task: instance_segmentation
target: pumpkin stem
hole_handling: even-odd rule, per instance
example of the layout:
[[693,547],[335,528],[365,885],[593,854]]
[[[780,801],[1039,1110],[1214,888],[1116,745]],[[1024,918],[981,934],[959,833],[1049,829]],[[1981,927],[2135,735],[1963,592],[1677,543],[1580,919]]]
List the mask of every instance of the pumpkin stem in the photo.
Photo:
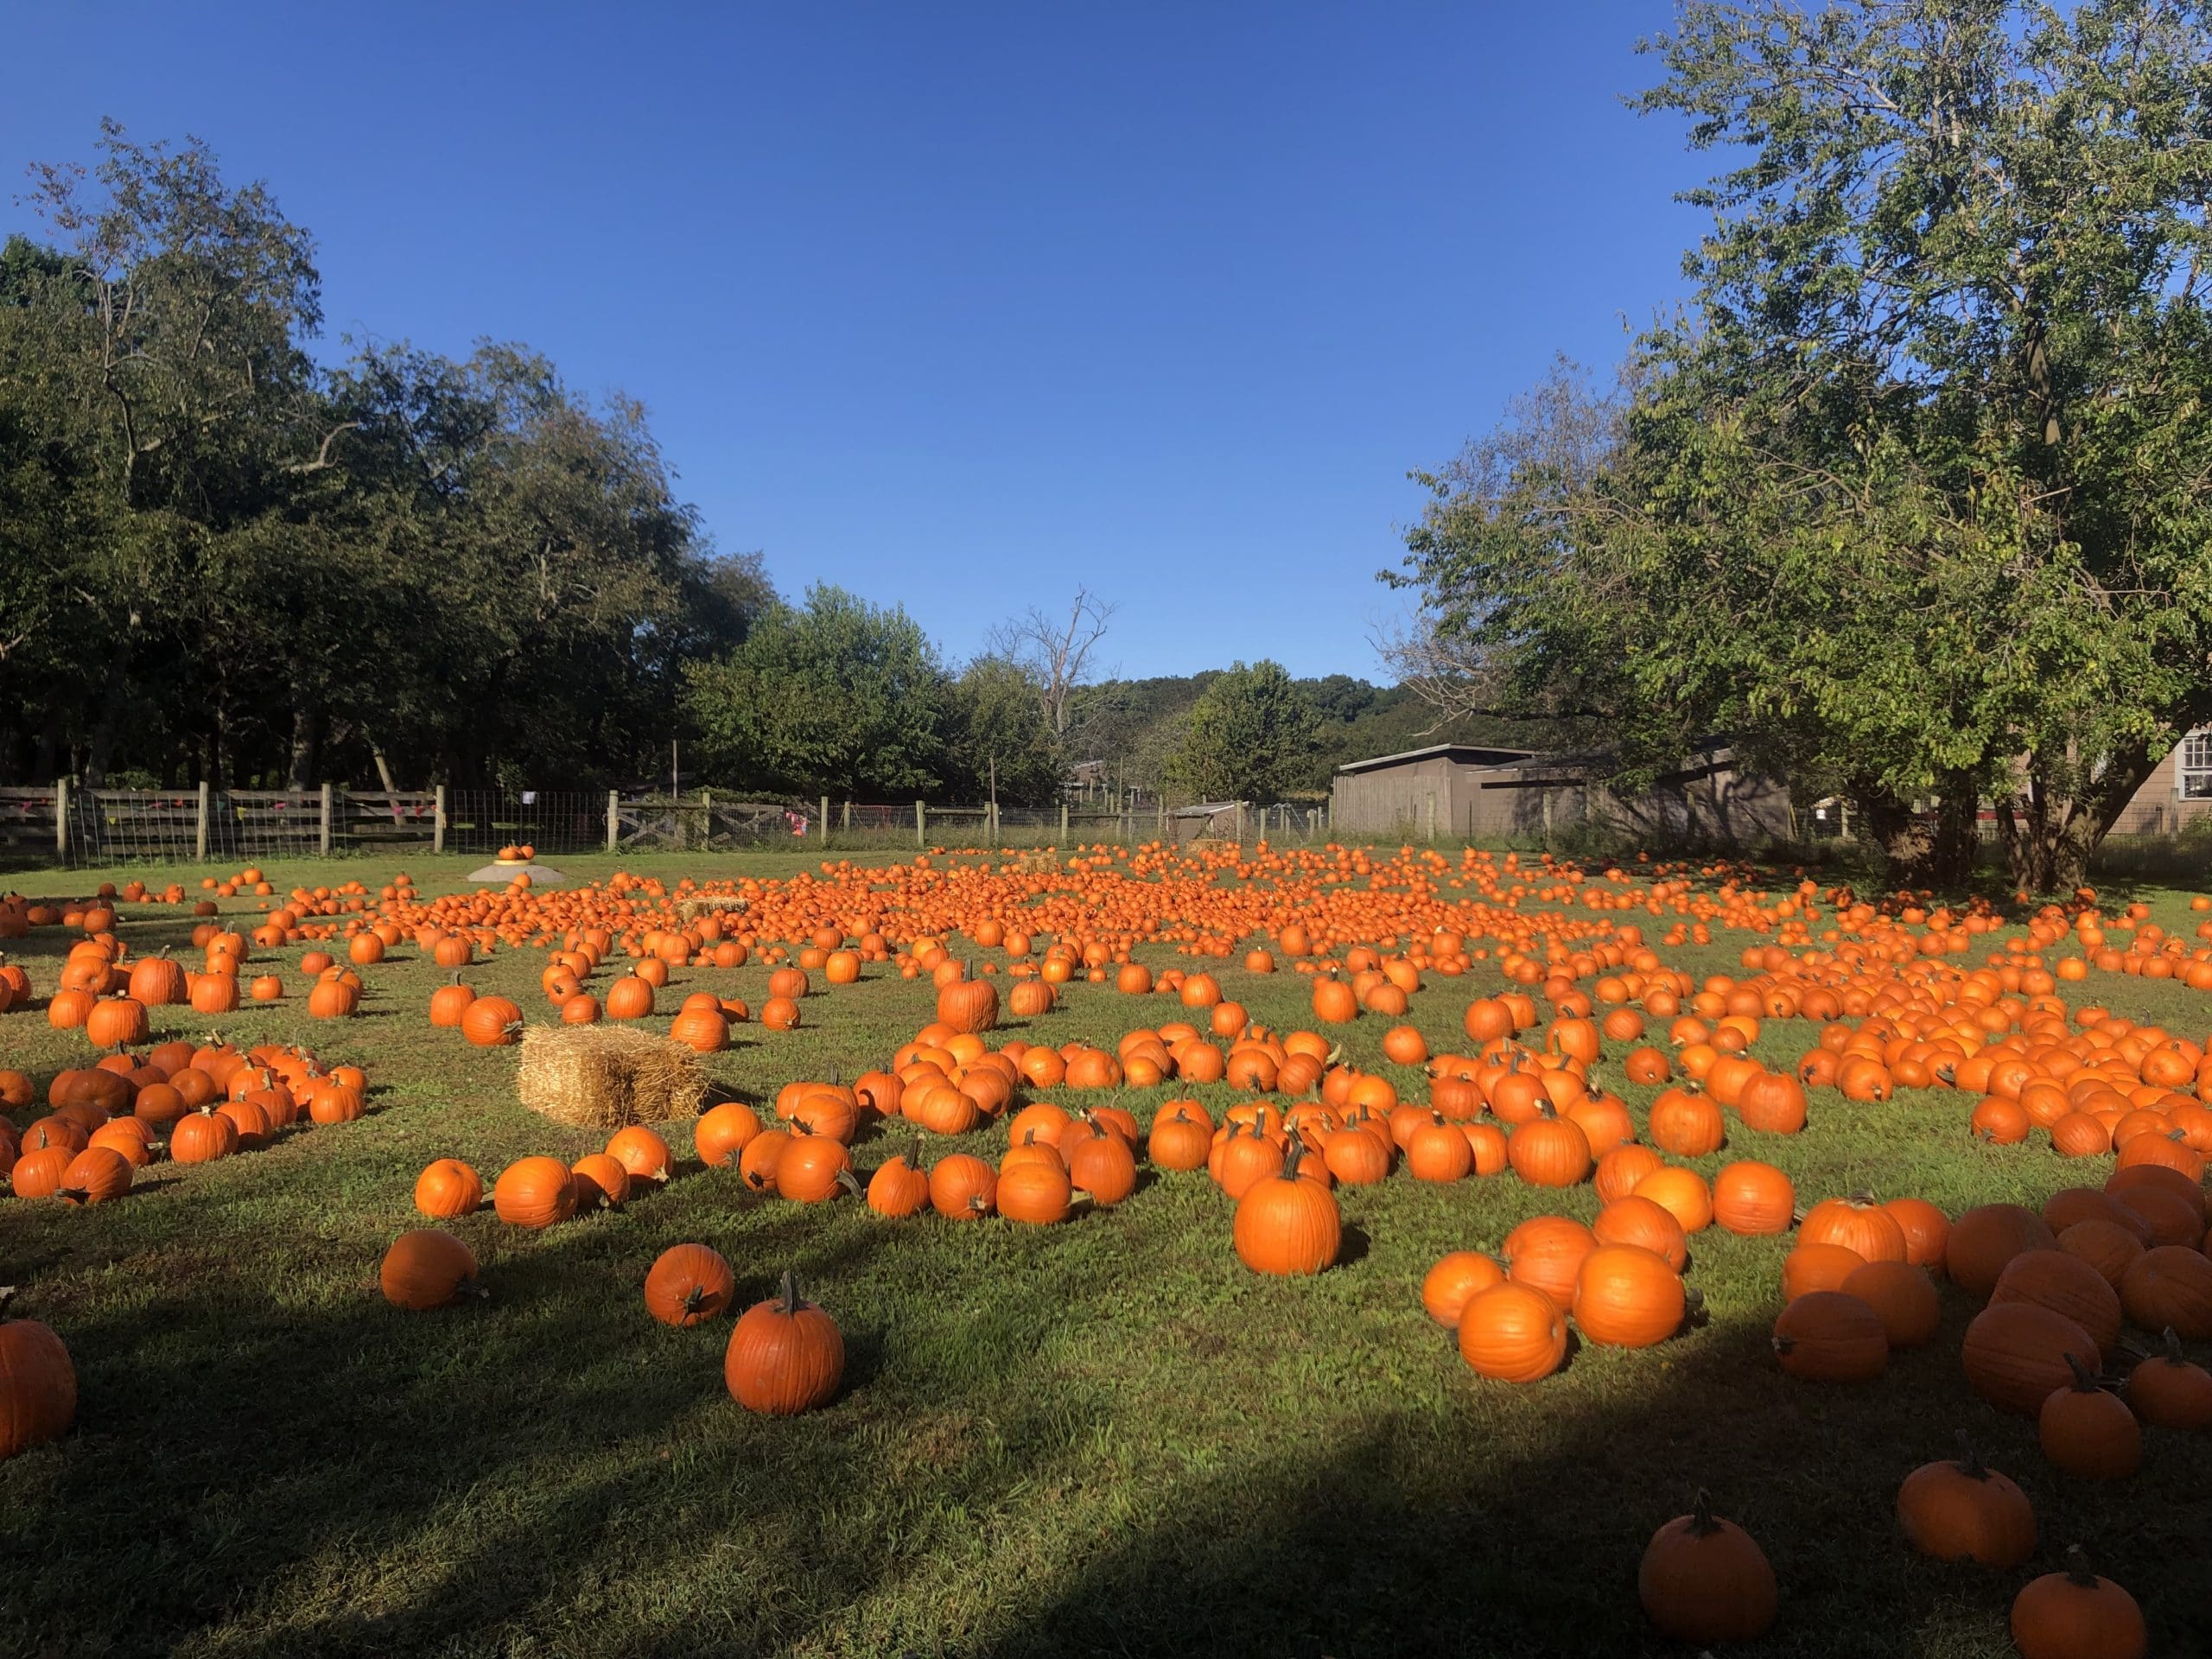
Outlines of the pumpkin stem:
[[1701,1488],[1697,1491],[1690,1519],[1690,1529],[1694,1535],[1701,1537],[1713,1535],[1720,1530],[1720,1525],[1711,1512],[1709,1492]]
[[2164,1329],[2162,1338],[2163,1351],[2159,1357],[2173,1363],[2179,1364],[2187,1363],[2179,1338],[2173,1326],[2169,1325]]
[[2078,1542],[2069,1546],[2065,1558],[2067,1575],[2070,1582],[2080,1587],[2094,1589],[2098,1581],[2083,1548]]
[[2095,1392],[2100,1385],[2099,1378],[2090,1371],[2075,1354],[2068,1352],[2063,1356],[2072,1375],[2072,1389],[2078,1392]]
[[781,1306],[781,1311],[788,1314],[796,1313],[801,1305],[798,1287],[794,1271],[787,1266],[782,1276],[778,1300]]
[[13,1298],[17,1293],[17,1287],[11,1286],[0,1286],[0,1320],[3,1320],[9,1317],[9,1307]]
[[1961,1473],[1980,1482],[1988,1479],[1991,1472],[1982,1462],[1966,1429],[1956,1430],[1955,1440],[1960,1454],[1955,1462]]
[[838,1171],[836,1179],[836,1184],[855,1197],[861,1196],[863,1190],[853,1173],[849,1169]]

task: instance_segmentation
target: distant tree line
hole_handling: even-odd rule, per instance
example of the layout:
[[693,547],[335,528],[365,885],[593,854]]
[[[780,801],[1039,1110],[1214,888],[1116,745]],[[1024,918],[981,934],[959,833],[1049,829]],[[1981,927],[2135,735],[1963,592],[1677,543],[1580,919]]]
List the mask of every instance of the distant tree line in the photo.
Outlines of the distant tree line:
[[734,646],[773,596],[757,558],[719,556],[679,500],[637,404],[584,399],[527,348],[486,343],[461,362],[400,343],[358,343],[337,366],[321,366],[306,350],[322,321],[312,242],[260,186],[228,187],[203,145],[142,147],[108,124],[95,168],[34,167],[30,194],[50,241],[11,238],[0,258],[0,776],[227,785],[350,777],[489,781],[512,775],[563,780],[633,767],[674,723],[686,663]]
[[1074,765],[1092,761],[1107,784],[1184,797],[1318,797],[1338,760],[1426,741],[1436,715],[1413,696],[1342,676],[1299,683],[1268,662],[1185,678],[1128,680],[1102,674],[1095,659],[1113,607],[1081,591],[1065,614],[1033,612],[996,630],[982,657],[952,665],[906,613],[824,586],[785,601],[756,555],[720,552],[675,486],[638,404],[582,397],[527,346],[487,341],[459,360],[400,341],[346,340],[334,361],[312,353],[323,319],[314,244],[261,184],[230,185],[204,144],[143,145],[105,124],[92,166],[35,165],[28,194],[41,229],[0,250],[0,783],[71,777],[92,786],[313,785],[603,787],[665,779],[675,739],[686,782],[775,796],[1052,802]]

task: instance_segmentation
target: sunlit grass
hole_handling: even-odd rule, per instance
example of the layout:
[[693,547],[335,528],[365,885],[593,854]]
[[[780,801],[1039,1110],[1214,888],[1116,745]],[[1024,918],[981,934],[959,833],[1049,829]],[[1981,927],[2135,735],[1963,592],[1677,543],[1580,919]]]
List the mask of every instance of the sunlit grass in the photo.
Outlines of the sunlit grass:
[[[422,1014],[442,974],[407,947],[372,970],[360,1019],[311,1023],[300,999],[219,1020],[158,1010],[157,1033],[299,1040],[371,1071],[372,1115],[211,1166],[154,1168],[129,1200],[93,1211],[0,1199],[0,1277],[70,1343],[82,1387],[77,1431],[0,1467],[0,1650],[31,1653],[1613,1653],[1657,1650],[1635,1609],[1634,1567],[1646,1536],[1702,1487],[1764,1541],[1783,1585],[1781,1625],[1759,1653],[1963,1656],[2005,1653],[2003,1611],[2025,1577],[1936,1567],[1903,1548],[1890,1509],[1897,1482],[1964,1427],[2037,1503],[2045,1571],[2075,1538],[2146,1605],[2158,1653],[2191,1651],[2212,1636],[2200,1579],[2207,1440],[2157,1434],[2139,1478],[2105,1489],[2058,1478],[2035,1451],[2032,1426],[1973,1400],[1956,1360],[1968,1304],[1951,1294],[1944,1336],[1864,1388],[1826,1389],[1782,1377],[1765,1350],[1785,1242],[1700,1234],[1689,1268],[1708,1321],[1656,1351],[1584,1350],[1551,1382],[1519,1390],[1476,1380],[1419,1306],[1420,1277],[1446,1249],[1491,1245],[1531,1213],[1594,1214],[1593,1192],[1543,1193],[1508,1179],[1426,1188],[1402,1178],[1344,1195],[1349,1259],[1315,1281],[1257,1279],[1230,1251],[1228,1204],[1200,1174],[1154,1177],[1122,1207],[1049,1230],[880,1220],[850,1200],[807,1209],[746,1192],[732,1173],[696,1169],[626,1210],[527,1235],[483,1214],[455,1225],[482,1262],[489,1302],[436,1315],[400,1314],[375,1294],[376,1260],[412,1212],[412,1177],[433,1156],[466,1157],[486,1176],[527,1152],[575,1158],[597,1144],[516,1105],[512,1051],[474,1052]],[[1862,1107],[1817,1095],[1808,1132],[1786,1140],[1742,1131],[1703,1170],[1748,1155],[1789,1169],[1805,1200],[1841,1192],[1920,1192],[1950,1210],[2102,1179],[2111,1163],[1969,1143],[1960,1097],[1936,1091]],[[648,1320],[638,1287],[661,1248],[696,1238],[725,1252],[749,1301],[791,1265],[848,1334],[848,1389],[828,1411],[788,1421],[751,1419],[722,1390],[727,1320],[681,1332]],[[741,1027],[712,1071],[742,1095],[884,1058],[929,1016],[926,989],[877,968],[860,985],[810,998],[796,1033]],[[1108,1043],[1171,1006],[1080,983],[1027,1036]],[[2201,1037],[2209,1001],[2175,985],[2097,973],[2081,991],[2131,1016]],[[88,1052],[35,1013],[0,1015],[0,1063],[44,1077]],[[791,855],[560,861],[576,880],[612,871],[787,874],[815,861]],[[1463,1046],[1459,1014],[1497,976],[1490,963],[1418,995],[1412,1016],[1437,1049]],[[1233,958],[1217,975],[1263,1023],[1306,1023],[1304,980],[1245,974]],[[470,973],[543,1018],[536,950],[511,950]],[[188,914],[126,906],[134,950],[183,939]],[[1733,972],[1745,935],[1664,954],[1690,973]],[[1346,1038],[1354,1058],[1418,1094],[1418,1073],[1387,1065],[1371,1017]],[[675,976],[760,1005],[766,967]],[[385,866],[270,867],[277,884],[383,879]],[[1770,1021],[1758,1052],[1780,1065],[1812,1044],[1809,1025]],[[49,928],[13,954],[49,988],[64,938]],[[84,893],[93,877],[16,875],[25,892]],[[431,891],[474,861],[410,861]],[[855,1148],[862,1172],[909,1141],[897,1133]],[[2158,895],[2158,920],[2188,930],[2183,895]],[[1124,1093],[1141,1119],[1180,1086]],[[1003,1132],[927,1147],[997,1152]]]

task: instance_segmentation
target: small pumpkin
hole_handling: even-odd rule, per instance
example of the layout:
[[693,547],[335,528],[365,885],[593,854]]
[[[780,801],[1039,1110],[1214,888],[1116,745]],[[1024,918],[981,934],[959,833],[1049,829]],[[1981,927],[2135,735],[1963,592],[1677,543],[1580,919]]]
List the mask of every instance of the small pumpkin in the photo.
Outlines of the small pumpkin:
[[1459,1347],[1464,1361],[1478,1375],[1489,1379],[1522,1384],[1533,1383],[1554,1374],[1565,1359],[1567,1337],[1561,1306],[1547,1293],[1527,1284],[1507,1281],[1483,1288],[1465,1304],[1459,1323]]
[[502,1222],[532,1229],[544,1229],[574,1215],[578,1196],[569,1168],[554,1158],[531,1155],[510,1165],[495,1181],[493,1197],[495,1211]]
[[1433,1321],[1447,1329],[1456,1331],[1467,1305],[1474,1297],[1492,1286],[1505,1281],[1504,1268],[1496,1258],[1475,1250],[1452,1251],[1439,1260],[1425,1275],[1421,1293],[1424,1309]]
[[1962,1430],[1958,1436],[1960,1456],[1923,1465],[1907,1477],[1897,1493],[1897,1516],[1908,1542],[1919,1552],[1946,1561],[1969,1560],[1994,1568],[2017,1567],[2032,1554],[2037,1537],[2033,1505],[2015,1482],[1983,1465]]
[[701,1243],[681,1243],[671,1247],[658,1256],[646,1275],[643,1294],[650,1314],[661,1323],[679,1328],[693,1326],[717,1315],[734,1299],[735,1280],[728,1262],[718,1252]]
[[1687,1293],[1681,1276],[1663,1256],[1635,1243],[1603,1243],[1584,1258],[1578,1271],[1573,1312],[1577,1328],[1593,1344],[1643,1348],[1665,1340],[1681,1330],[1687,1310]]
[[433,1160],[419,1174],[414,1190],[414,1203],[419,1211],[435,1219],[454,1219],[473,1214],[482,1205],[483,1185],[475,1169],[457,1159],[443,1158]]
[[624,1166],[634,1186],[652,1190],[666,1183],[671,1177],[675,1160],[666,1141],[654,1130],[638,1124],[618,1130],[609,1140],[603,1150]]
[[931,1204],[941,1216],[955,1220],[975,1220],[993,1213],[998,1182],[997,1174],[987,1162],[970,1154],[955,1154],[942,1159],[930,1172],[929,1180]]
[[2011,1608],[2009,1630],[2021,1659],[2142,1659],[2148,1651],[2147,1629],[2139,1605],[2124,1588],[2093,1573],[2079,1545],[2069,1548],[2066,1569],[2037,1578],[2022,1589]]
[[1840,1287],[1842,1294],[1857,1298],[1872,1309],[1883,1327],[1891,1351],[1923,1347],[1935,1338],[1942,1322],[1941,1300],[1926,1268],[1902,1261],[1868,1262],[1847,1275]]
[[37,1320],[11,1317],[8,1308],[15,1289],[0,1287],[0,1461],[10,1458],[29,1446],[60,1437],[73,1424],[77,1403],[77,1385],[73,1362],[64,1342],[49,1327]]
[[2185,1358],[2177,1332],[2168,1327],[2163,1333],[2161,1351],[2139,1362],[2126,1378],[2126,1400],[2140,1421],[2152,1427],[2187,1431],[2212,1428],[2212,1373]]
[[1637,1572],[1639,1599],[1648,1617],[1662,1633],[1677,1641],[1700,1645],[1754,1640],[1772,1627],[1778,1608],[1778,1588],[1771,1566],[1756,1541],[1735,1523],[1713,1516],[1706,1495],[1700,1492],[1692,1513],[1669,1522],[1652,1535]]
[[2115,1394],[2107,1390],[2077,1354],[2066,1357],[2072,1374],[2069,1382],[2048,1395],[2038,1414],[2038,1444],[2050,1461],[2063,1472],[2084,1479],[2120,1479],[2133,1475],[2141,1467],[2142,1429],[2132,1409]]
[[461,1240],[441,1230],[418,1229],[402,1233],[387,1249],[380,1263],[379,1281],[383,1294],[393,1306],[416,1312],[448,1306],[467,1296],[480,1294],[474,1282],[476,1265],[473,1254]]
[[761,1121],[751,1107],[739,1101],[719,1103],[700,1116],[694,1127],[695,1153],[707,1167],[724,1167],[736,1161],[747,1145],[761,1132]]
[[1306,1154],[1303,1143],[1294,1141],[1279,1173],[1258,1180],[1239,1198],[1232,1226],[1232,1243],[1240,1260],[1253,1271],[1274,1275],[1303,1275],[1320,1273],[1335,1262],[1341,1243],[1341,1217],[1335,1196],[1324,1184],[1300,1176],[1299,1165]]
[[802,1299],[793,1274],[785,1271],[778,1295],[747,1310],[737,1321],[725,1354],[724,1376],[728,1392],[747,1409],[764,1414],[792,1415],[818,1408],[833,1399],[842,1379],[845,1348],[838,1325],[822,1308]]
[[588,1155],[571,1165],[570,1174],[575,1194],[575,1210],[581,1212],[607,1208],[620,1209],[629,1198],[632,1183],[628,1171],[616,1160],[603,1153]]
[[1886,1369],[1890,1346],[1882,1324],[1873,1309],[1857,1298],[1839,1291],[1814,1291],[1791,1300],[1775,1322],[1770,1343],[1783,1370],[1793,1376],[1821,1381],[1858,1382],[1880,1376]]
[[2001,1410],[2028,1417],[2037,1416],[2049,1395],[2072,1379],[2066,1355],[2096,1353],[2094,1340],[2076,1322],[2053,1310],[2029,1302],[2009,1302],[1986,1306],[1968,1325],[1963,1343],[1964,1368],[1970,1389],[1980,1397]]
[[878,1214],[893,1218],[903,1218],[917,1215],[931,1203],[930,1175],[921,1167],[918,1144],[911,1155],[894,1154],[874,1170],[867,1185],[866,1200],[869,1208]]

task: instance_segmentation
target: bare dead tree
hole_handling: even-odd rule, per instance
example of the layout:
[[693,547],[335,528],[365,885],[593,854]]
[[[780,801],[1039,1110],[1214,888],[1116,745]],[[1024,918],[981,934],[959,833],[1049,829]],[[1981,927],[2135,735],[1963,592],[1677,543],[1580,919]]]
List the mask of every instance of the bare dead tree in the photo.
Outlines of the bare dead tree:
[[1370,637],[1370,645],[1400,683],[1433,711],[1434,718],[1422,731],[1427,735],[1472,719],[1552,722],[1606,719],[1609,715],[1571,683],[1548,687],[1534,697],[1517,692],[1512,684],[1510,651],[1475,636],[1440,628],[1433,615],[1424,611],[1377,629]]
[[1077,591],[1064,620],[1037,607],[995,627],[986,642],[990,653],[1005,658],[1023,668],[1036,683],[1042,715],[1057,740],[1066,741],[1073,723],[1073,708],[1082,690],[1094,677],[1095,655],[1117,607],[1083,588]]

